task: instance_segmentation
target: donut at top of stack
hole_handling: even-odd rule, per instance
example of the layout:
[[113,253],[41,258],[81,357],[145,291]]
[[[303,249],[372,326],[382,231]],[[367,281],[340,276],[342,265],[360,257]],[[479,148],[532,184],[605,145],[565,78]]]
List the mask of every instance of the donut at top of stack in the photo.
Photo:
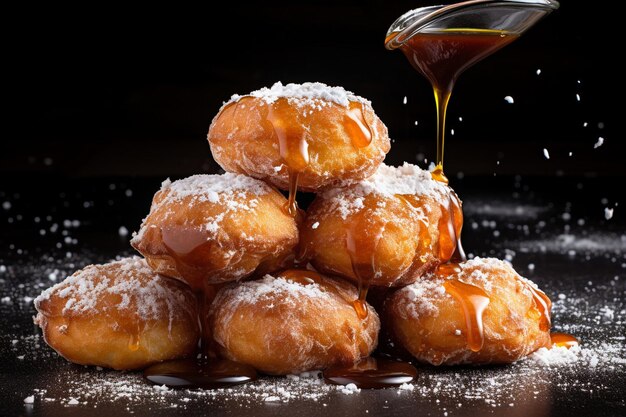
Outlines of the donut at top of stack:
[[270,88],[263,88],[245,95],[235,95],[223,105],[209,127],[208,138],[214,159],[227,171],[241,173],[267,181],[282,189],[289,190],[317,191],[329,187],[358,181],[372,175],[390,149],[390,143],[386,127],[375,113],[369,101],[350,92],[341,87],[332,87],[322,83],[284,84],[277,82]]

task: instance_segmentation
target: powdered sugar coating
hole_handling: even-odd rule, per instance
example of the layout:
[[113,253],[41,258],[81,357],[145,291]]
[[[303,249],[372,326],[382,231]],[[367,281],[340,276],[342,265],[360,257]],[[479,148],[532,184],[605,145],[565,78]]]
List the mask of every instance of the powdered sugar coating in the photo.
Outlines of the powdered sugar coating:
[[[286,279],[282,277],[275,277],[268,274],[259,280],[245,282],[229,289],[225,289],[219,292],[213,304],[215,306],[222,306],[226,313],[223,319],[226,322],[230,321],[230,317],[241,305],[245,304],[249,305],[258,304],[264,305],[268,302],[267,308],[271,308],[275,305],[271,301],[279,299],[281,303],[297,308],[304,301],[315,303],[324,303],[333,300],[332,294],[315,282],[306,285]],[[223,301],[226,298],[230,298],[230,301],[225,307]],[[356,299],[356,292],[354,296]]]
[[290,103],[294,103],[298,105],[308,105],[313,108],[320,106],[325,106],[327,103],[332,102],[347,107],[350,102],[359,102],[364,104],[371,105],[370,101],[356,95],[340,86],[329,86],[320,82],[306,82],[301,84],[291,83],[284,85],[279,80],[269,88],[265,87],[245,95],[233,94],[229,101],[225,103],[223,107],[244,97],[253,97],[260,98],[268,104],[270,104],[281,98],[287,98]]
[[340,363],[350,363],[370,354],[376,346],[380,323],[377,313],[368,305],[369,315],[363,320],[359,319],[352,305],[358,294],[355,287],[344,282],[319,275],[313,272],[309,276],[293,269],[277,276],[267,275],[258,281],[250,281],[222,288],[214,300],[209,314],[214,338],[224,356],[232,360],[250,364],[262,372],[279,375],[321,369]]
[[228,200],[233,197],[246,197],[242,193],[249,193],[253,195],[263,195],[271,192],[271,187],[262,181],[244,175],[233,173],[225,173],[220,175],[215,174],[211,175],[205,174],[195,175],[179,180],[172,182],[168,179],[163,182],[160,191],[167,194],[167,200],[182,200],[188,197],[193,197],[194,201],[203,202],[207,201],[213,203]]
[[322,198],[331,201],[331,205],[338,207],[344,219],[352,212],[357,211],[363,207],[363,198],[371,194],[392,198],[398,195],[413,195],[429,197],[443,206],[448,204],[450,191],[447,186],[433,179],[431,173],[405,161],[401,166],[395,167],[381,164],[373,175],[347,188],[342,187],[330,189],[322,193]]
[[[170,327],[175,312],[188,307],[187,296],[181,286],[168,284],[169,279],[154,273],[149,267],[144,259],[135,256],[126,258],[103,265],[90,265],[68,277],[63,281],[45,290],[34,300],[35,306],[40,313],[46,314],[43,304],[53,298],[59,298],[65,301],[62,311],[62,315],[76,315],[87,316],[101,314],[107,314],[111,309],[131,315],[135,315],[142,320],[158,320],[166,316],[170,321]],[[111,297],[113,294],[120,297]]]
[[429,314],[434,316],[438,315],[438,309],[434,301],[437,298],[441,298],[445,296],[445,288],[441,285],[443,281],[424,279],[419,279],[418,281],[402,289],[403,294],[407,301],[405,305],[405,309],[400,311],[403,318],[412,317],[418,317],[424,314]]
[[[446,364],[451,365],[467,363],[512,363],[548,344],[550,340],[549,328],[542,327],[542,307],[536,302],[528,282],[520,277],[506,262],[491,258],[476,258],[460,264],[458,269],[447,274],[440,270],[421,277],[414,283],[400,290],[388,299],[385,306],[393,333],[401,344],[418,360],[436,365]],[[487,298],[487,304],[483,304],[484,314],[475,306],[478,330],[467,322],[472,319],[475,302],[472,292],[461,287],[460,295],[455,292],[448,293],[443,283],[456,281],[482,290]],[[480,337],[480,349],[470,350],[471,337]]]
[[[189,207],[201,203],[221,204],[225,207],[222,212],[214,216],[206,216],[205,222],[200,229],[207,232],[209,236],[214,236],[220,228],[220,223],[224,218],[226,213],[236,211],[251,211],[257,206],[258,200],[253,197],[265,195],[273,191],[271,187],[263,181],[240,174],[232,173],[225,173],[220,175],[216,174],[211,175],[205,174],[195,175],[172,182],[168,179],[162,182],[161,188],[153,200],[150,213],[157,211],[162,207],[174,203],[186,203]],[[139,231],[134,233],[130,244],[138,244],[146,231],[146,217]],[[168,212],[167,217],[176,213]]]
[[[447,277],[432,273],[426,274],[410,285],[399,290],[398,295],[406,301],[398,304],[398,311],[405,318],[409,317],[416,319],[426,315],[436,317],[439,313],[438,306],[443,298],[448,298],[452,301],[452,296],[445,291],[443,284],[447,279],[457,279],[462,282],[478,286],[490,294],[494,289],[494,277],[506,278],[510,277],[532,286],[537,289],[537,285],[532,281],[518,275],[508,263],[495,258],[484,258],[477,257],[459,264],[460,272]],[[526,288],[521,289],[530,296]]]

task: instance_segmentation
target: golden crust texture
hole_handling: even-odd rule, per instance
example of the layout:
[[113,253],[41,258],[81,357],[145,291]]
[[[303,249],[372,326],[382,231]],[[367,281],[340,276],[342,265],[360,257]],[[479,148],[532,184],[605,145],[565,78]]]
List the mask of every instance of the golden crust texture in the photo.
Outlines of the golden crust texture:
[[91,265],[75,273],[62,282],[43,292],[35,301],[35,306],[38,311],[35,321],[42,329],[45,342],[69,361],[84,365],[93,365],[120,370],[140,369],[154,363],[192,355],[197,347],[199,331],[195,296],[190,289],[180,282],[156,275],[141,258],[134,257],[102,265]]
[[296,222],[283,207],[288,202],[282,194],[264,182],[238,174],[227,173],[220,175],[197,175],[173,182],[166,181],[159,192],[155,195],[149,215],[144,220],[140,230],[131,241],[131,245],[145,257],[149,265],[158,273],[185,281],[195,289],[203,289],[206,284],[217,284],[244,278],[254,273],[265,273],[274,271],[293,258],[294,249],[298,243],[298,230]]
[[[299,174],[298,189],[312,192],[344,183],[358,181],[371,175],[383,160],[390,147],[387,128],[375,113],[369,102],[338,87],[329,87],[319,83],[307,83],[300,85],[290,84],[286,86],[276,84],[270,89],[263,89],[245,96],[236,96],[222,108],[213,120],[208,133],[208,138],[213,156],[219,165],[227,171],[240,173],[265,180],[282,189],[289,189],[289,165],[272,122],[268,120],[268,114],[275,106],[282,105],[288,114],[284,119],[290,134],[304,140],[298,151],[306,153],[308,161]],[[360,112],[360,126],[370,132],[371,142],[366,146],[357,140],[352,116],[355,109]]]
[[339,364],[351,364],[370,354],[376,346],[380,323],[377,313],[370,306],[367,318],[361,322],[351,304],[357,297],[357,290],[350,284],[323,276],[312,271],[298,270],[289,270],[275,276],[266,275],[263,279],[228,286],[220,290],[212,306],[210,317],[214,338],[224,356],[229,359],[248,364],[267,374],[282,375],[320,369]]
[[[413,165],[406,164],[400,167],[381,165],[373,176],[349,187],[334,189],[319,194],[307,210],[306,218],[301,228],[301,244],[303,255],[318,271],[342,276],[358,283],[357,273],[354,268],[355,263],[371,264],[371,286],[395,287],[410,284],[440,263],[446,261],[452,256],[457,240],[449,235],[451,229],[448,224],[459,233],[462,225],[462,215],[460,210],[450,206],[450,202],[459,200],[450,188],[432,179],[430,174]],[[453,209],[457,218],[449,218]]]
[[[540,348],[550,346],[550,301],[532,282],[521,277],[506,262],[490,258],[476,258],[459,265],[459,271],[448,274],[428,274],[413,284],[396,291],[386,300],[384,310],[385,322],[395,340],[419,361],[436,365],[512,363]],[[471,304],[479,304],[487,298],[488,303],[477,320]],[[451,282],[465,291],[465,301],[448,288]],[[478,351],[473,351],[470,347],[472,340],[479,340]],[[482,338],[479,329],[470,324],[479,322],[483,325]]]

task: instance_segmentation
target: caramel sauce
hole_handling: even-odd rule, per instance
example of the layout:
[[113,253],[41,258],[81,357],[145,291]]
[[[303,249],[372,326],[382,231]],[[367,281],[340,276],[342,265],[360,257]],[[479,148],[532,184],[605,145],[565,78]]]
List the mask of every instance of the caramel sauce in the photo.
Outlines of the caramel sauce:
[[[306,169],[310,161],[307,138],[309,137],[307,124],[303,121],[298,108],[290,104],[287,98],[280,98],[273,103],[269,107],[266,119],[271,125],[278,140],[280,156],[287,167],[289,178],[289,195],[286,209],[290,215],[295,217],[298,213],[296,197],[298,186],[299,175]],[[355,102],[350,102],[349,108],[343,120],[343,126],[351,140],[354,147],[358,149],[369,146],[372,139],[372,132],[365,119],[362,104]]]
[[280,273],[279,276],[288,280],[298,283],[302,285],[310,285],[316,283],[321,285],[324,281],[321,275],[315,271],[304,269],[289,269]]
[[331,367],[323,371],[324,380],[329,383],[340,385],[354,384],[359,388],[369,389],[376,388],[384,388],[396,386],[411,382],[417,378],[417,369],[409,363],[394,361],[387,359],[368,357],[352,365]]
[[131,333],[129,339],[128,349],[131,351],[136,351],[139,349],[140,343],[140,339],[139,335],[135,333]]
[[128,335],[128,342],[127,347],[129,351],[134,352],[138,351],[141,346],[141,337],[140,335],[144,328],[144,323],[138,317],[134,317],[127,320],[122,320],[118,322],[119,330]]
[[143,375],[146,380],[155,385],[165,385],[171,388],[192,388],[215,389],[228,387],[253,381],[257,379],[257,373],[255,369],[247,365],[223,359],[217,360],[213,360],[179,359],[156,364],[145,369]]
[[571,348],[580,344],[579,340],[570,334],[555,332],[551,334],[551,343],[552,347],[562,347]]
[[299,174],[308,166],[310,159],[308,149],[307,134],[299,120],[299,116],[298,109],[291,105],[286,98],[280,98],[269,106],[267,119],[271,124],[278,139],[279,151],[281,157],[288,170],[289,180],[289,197],[286,209],[291,216],[297,216],[297,206],[296,197]]
[[362,104],[355,102],[350,102],[350,107],[344,118],[344,126],[355,148],[363,148],[369,146],[372,140],[372,132],[365,119]]
[[460,200],[452,190],[449,191],[447,204],[441,207],[442,214],[439,220],[438,228],[439,234],[439,259],[458,263],[466,261],[466,256],[461,241],[461,232],[463,224],[463,215]]
[[535,307],[540,314],[540,319],[539,326],[540,330],[544,331],[548,331],[551,326],[551,301],[544,292],[534,287],[524,280],[523,283],[527,289],[531,292],[533,298],[533,302]]
[[443,285],[446,291],[458,301],[462,308],[466,326],[467,342],[469,348],[474,352],[480,351],[484,343],[483,324],[483,312],[491,300],[485,291],[475,285],[464,283],[458,280],[446,280]]
[[161,227],[161,234],[162,240],[168,251],[175,254],[178,259],[192,254],[192,252],[207,242],[208,238],[207,234],[198,228],[197,228],[176,225],[168,227]]
[[[206,254],[212,250],[212,242],[205,233],[197,228],[173,225],[175,226],[161,228],[161,239],[168,254],[176,264],[176,268],[181,275],[185,277],[185,281],[195,290],[203,290],[204,281],[206,274],[205,268],[201,267],[205,264]],[[227,266],[231,259],[224,259],[224,265],[213,265],[217,269]]]
[[[452,28],[435,31],[425,31],[417,33],[407,40],[400,48],[415,69],[429,80],[433,88],[437,110],[437,148],[436,167],[432,174],[433,178],[447,184],[448,180],[445,175],[443,167],[446,114],[448,104],[455,82],[460,74],[476,63],[517,39],[520,35],[513,33],[499,30],[464,28]],[[386,42],[394,38],[398,33],[392,33],[387,37]]]
[[216,351],[213,340],[213,337],[209,320],[209,310],[217,292],[218,286],[210,285],[204,281],[203,291],[196,291],[196,297],[198,304],[199,320],[201,335],[199,348],[201,356],[205,358],[216,357]]
[[368,314],[366,299],[369,287],[377,272],[376,259],[376,251],[387,224],[368,216],[375,203],[369,199],[365,199],[364,204],[367,208],[354,215],[352,219],[346,226],[346,248],[350,258],[353,273],[358,282],[358,297],[353,303],[356,313],[360,319],[365,319]]

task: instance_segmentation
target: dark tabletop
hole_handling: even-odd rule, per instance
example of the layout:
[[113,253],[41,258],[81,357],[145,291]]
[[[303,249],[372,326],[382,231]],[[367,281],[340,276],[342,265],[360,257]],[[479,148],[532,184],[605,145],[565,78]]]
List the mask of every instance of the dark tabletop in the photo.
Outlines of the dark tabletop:
[[[481,416],[486,415],[527,416],[611,416],[626,415],[625,389],[626,385],[626,252],[625,211],[621,181],[598,178],[541,177],[454,177],[452,183],[464,202],[465,221],[464,244],[469,256],[494,256],[509,260],[520,273],[537,282],[553,301],[553,329],[573,334],[582,340],[581,350],[557,363],[536,357],[503,367],[419,367],[419,377],[413,385],[395,389],[351,391],[324,384],[315,374],[277,378],[264,377],[258,382],[230,389],[212,391],[190,390],[177,391],[155,388],[144,382],[139,373],[110,371],[70,364],[46,345],[33,321],[33,297],[79,268],[133,253],[127,242],[149,208],[150,200],[163,178],[101,178],[65,180],[54,178],[3,178],[0,183],[0,355],[0,415],[140,415],[278,415],[305,416],[326,413],[333,415]],[[614,209],[612,218],[607,220],[604,208]],[[23,401],[33,395],[32,405]],[[305,206],[308,196],[301,196]]]

